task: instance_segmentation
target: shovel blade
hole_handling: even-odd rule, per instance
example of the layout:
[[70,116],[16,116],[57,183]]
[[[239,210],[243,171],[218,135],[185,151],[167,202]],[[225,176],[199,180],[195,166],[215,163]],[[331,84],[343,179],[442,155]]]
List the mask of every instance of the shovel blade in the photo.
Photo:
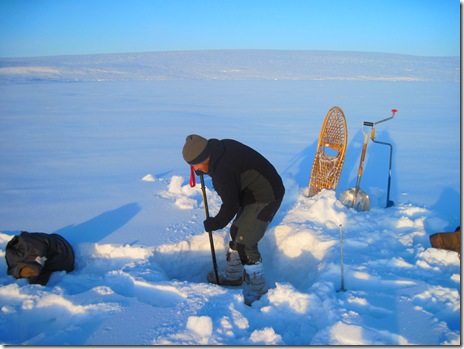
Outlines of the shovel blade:
[[370,203],[368,194],[358,188],[352,188],[344,191],[341,195],[340,200],[345,207],[352,208],[359,212],[364,211],[368,211],[370,207]]

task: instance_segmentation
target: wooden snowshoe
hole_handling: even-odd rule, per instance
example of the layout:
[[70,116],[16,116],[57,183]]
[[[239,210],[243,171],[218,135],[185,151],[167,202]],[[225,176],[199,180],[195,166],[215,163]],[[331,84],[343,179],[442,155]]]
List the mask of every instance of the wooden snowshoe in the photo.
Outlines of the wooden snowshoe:
[[336,189],[342,170],[344,162],[348,135],[345,117],[343,111],[338,107],[334,105],[328,112],[322,125],[318,142],[307,192],[306,196],[311,197],[317,194],[323,189]]

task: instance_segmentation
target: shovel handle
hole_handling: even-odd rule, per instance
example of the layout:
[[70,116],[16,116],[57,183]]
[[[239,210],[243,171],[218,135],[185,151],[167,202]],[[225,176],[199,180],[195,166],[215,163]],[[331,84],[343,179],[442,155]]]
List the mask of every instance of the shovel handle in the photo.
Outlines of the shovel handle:
[[364,139],[362,151],[361,155],[359,168],[358,171],[358,181],[359,181],[363,171],[364,162],[367,149],[368,137],[369,136],[366,132],[364,135]]

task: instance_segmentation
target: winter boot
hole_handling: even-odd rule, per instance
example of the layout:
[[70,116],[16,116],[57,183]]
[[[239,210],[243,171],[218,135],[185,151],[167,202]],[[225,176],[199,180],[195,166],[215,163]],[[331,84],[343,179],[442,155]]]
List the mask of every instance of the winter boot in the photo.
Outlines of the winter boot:
[[252,265],[245,265],[243,275],[243,291],[244,301],[246,305],[250,306],[255,300],[259,300],[267,291],[266,283],[264,275],[264,270],[262,262],[258,262]]
[[[226,256],[227,265],[224,272],[218,273],[219,281],[219,285],[230,286],[238,286],[242,285],[242,280],[243,266],[240,259],[238,252],[233,250],[229,249]],[[217,284],[217,283],[214,271],[209,272],[207,276],[208,282],[212,283]]]

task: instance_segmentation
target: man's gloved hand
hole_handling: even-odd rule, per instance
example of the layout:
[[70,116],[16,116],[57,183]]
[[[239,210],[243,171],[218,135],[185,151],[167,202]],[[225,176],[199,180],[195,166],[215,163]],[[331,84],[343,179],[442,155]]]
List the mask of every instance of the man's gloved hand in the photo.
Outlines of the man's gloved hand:
[[29,266],[25,266],[20,269],[20,277],[22,278],[37,277],[39,274],[38,270]]
[[206,232],[211,232],[215,230],[219,229],[219,228],[215,219],[211,217],[209,217],[203,222],[204,226]]

